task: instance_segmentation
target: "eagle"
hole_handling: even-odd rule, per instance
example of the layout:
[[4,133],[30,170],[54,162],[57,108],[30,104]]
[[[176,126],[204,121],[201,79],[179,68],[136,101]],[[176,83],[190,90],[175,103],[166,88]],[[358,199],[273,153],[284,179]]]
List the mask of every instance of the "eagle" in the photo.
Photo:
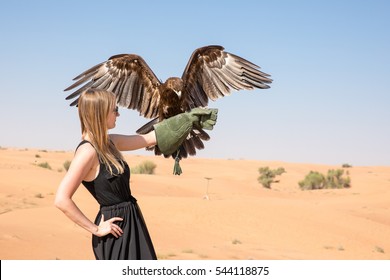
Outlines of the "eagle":
[[[190,110],[197,107],[207,107],[209,100],[213,101],[231,94],[232,90],[269,89],[272,82],[270,75],[261,71],[259,66],[237,55],[225,51],[223,46],[216,45],[210,45],[196,49],[192,54],[181,77],[169,77],[164,83],[159,79],[142,57],[136,54],[120,54],[112,56],[106,61],[98,64],[85,71],[73,79],[74,83],[63,91],[75,90],[65,100],[74,99],[69,106],[77,105],[79,95],[88,88],[98,88],[113,92],[116,96],[118,106],[139,111],[139,115],[151,120],[136,131],[139,134],[144,134],[153,130],[153,125],[165,119]],[[176,154],[171,156],[177,159],[185,158],[189,155],[196,155],[196,151],[204,148],[203,141],[209,140],[210,136],[200,127],[195,126]],[[154,151],[155,155],[162,155],[157,145],[146,149]],[[167,158],[171,155],[163,155]]]

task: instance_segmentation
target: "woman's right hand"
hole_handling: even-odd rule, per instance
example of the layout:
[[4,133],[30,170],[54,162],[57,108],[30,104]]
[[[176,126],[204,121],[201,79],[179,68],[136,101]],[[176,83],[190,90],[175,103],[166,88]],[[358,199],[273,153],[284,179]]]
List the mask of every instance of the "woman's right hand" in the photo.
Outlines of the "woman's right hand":
[[104,219],[104,215],[102,213],[102,217],[97,230],[94,234],[100,237],[105,236],[109,234],[113,234],[116,238],[120,237],[123,233],[122,229],[116,224],[114,223],[118,221],[123,221],[123,218],[118,217],[114,217],[110,219],[105,221]]

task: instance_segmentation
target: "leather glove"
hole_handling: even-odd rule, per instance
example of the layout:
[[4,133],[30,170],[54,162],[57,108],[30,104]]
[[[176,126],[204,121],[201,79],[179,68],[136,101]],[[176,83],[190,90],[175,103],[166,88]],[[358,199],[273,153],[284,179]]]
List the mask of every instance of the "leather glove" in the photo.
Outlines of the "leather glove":
[[182,113],[164,120],[154,125],[155,134],[156,134],[157,145],[162,153],[167,156],[171,155],[176,151],[186,138],[190,132],[194,127],[202,128],[208,130],[212,130],[215,124],[216,124],[218,109],[200,108],[195,108],[190,111]]

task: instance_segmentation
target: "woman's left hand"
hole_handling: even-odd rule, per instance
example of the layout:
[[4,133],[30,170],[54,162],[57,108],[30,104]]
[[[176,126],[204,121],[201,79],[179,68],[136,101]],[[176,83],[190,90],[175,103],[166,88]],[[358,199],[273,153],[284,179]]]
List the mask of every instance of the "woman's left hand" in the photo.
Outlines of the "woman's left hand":
[[123,233],[122,229],[116,224],[114,223],[118,221],[123,221],[123,219],[119,217],[114,217],[110,219],[105,221],[104,219],[104,215],[102,213],[102,217],[97,230],[94,234],[97,236],[101,237],[109,234],[113,234],[116,238],[120,237]]

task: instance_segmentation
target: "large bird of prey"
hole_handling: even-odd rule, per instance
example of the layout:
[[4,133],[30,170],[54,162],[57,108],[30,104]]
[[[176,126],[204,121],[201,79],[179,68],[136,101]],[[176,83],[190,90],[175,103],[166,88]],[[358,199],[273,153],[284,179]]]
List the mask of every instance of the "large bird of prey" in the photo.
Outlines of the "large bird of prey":
[[[118,105],[130,109],[137,110],[141,116],[152,120],[139,129],[137,133],[144,134],[152,130],[154,124],[162,120],[197,107],[207,107],[209,100],[213,101],[230,94],[232,90],[240,90],[267,89],[272,81],[269,74],[259,71],[260,67],[241,57],[225,51],[222,46],[212,45],[196,49],[192,54],[181,77],[170,77],[164,83],[160,81],[141,56],[134,54],[121,54],[112,56],[107,60],[87,70],[74,78],[75,83],[64,90],[66,91],[78,88],[66,98],[67,100],[77,98],[70,105],[77,105],[79,94],[89,88],[96,88],[103,89],[113,92],[116,96]],[[205,148],[203,142],[210,139],[209,135],[200,128],[194,128],[175,156],[181,158],[196,154],[196,150]],[[158,146],[147,148],[154,151],[156,155],[161,155]]]

